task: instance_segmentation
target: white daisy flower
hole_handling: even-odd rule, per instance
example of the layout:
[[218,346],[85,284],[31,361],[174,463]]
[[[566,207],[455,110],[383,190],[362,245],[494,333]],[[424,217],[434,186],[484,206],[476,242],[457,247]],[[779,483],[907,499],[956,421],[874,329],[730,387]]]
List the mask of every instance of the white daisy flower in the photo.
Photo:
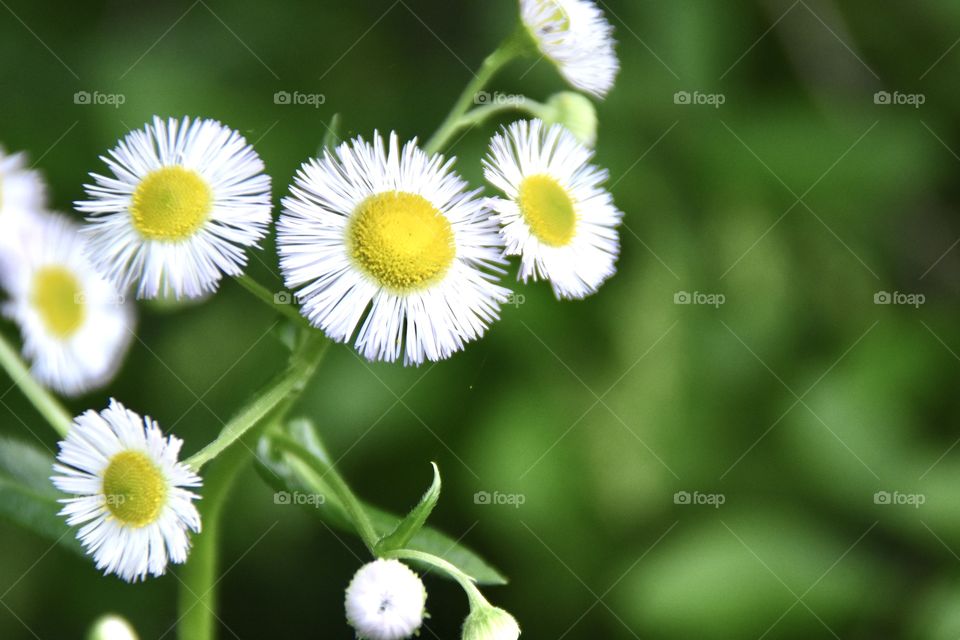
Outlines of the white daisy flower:
[[601,98],[605,96],[613,86],[619,69],[619,62],[614,49],[613,28],[593,0],[520,0],[521,18],[542,53],[556,65],[561,73],[571,85]]
[[90,239],[90,256],[97,268],[123,291],[136,282],[138,298],[166,296],[195,298],[216,290],[222,275],[240,276],[247,262],[244,248],[258,245],[271,223],[271,199],[270,178],[263,173],[263,162],[241,134],[213,120],[164,120],[156,116],[152,124],[129,134],[103,159],[114,176],[91,174],[96,184],[85,186],[89,199],[75,203],[77,210],[90,214],[86,231]]
[[484,161],[485,177],[508,197],[490,199],[490,205],[496,212],[508,254],[521,256],[519,279],[549,279],[557,298],[579,299],[596,292],[599,286],[615,272],[615,263],[619,254],[619,235],[616,229],[622,217],[609,192],[601,186],[608,176],[607,171],[590,164],[594,153],[578,142],[569,131],[558,125],[547,128],[540,120],[515,122],[493,138],[489,155]]
[[134,324],[133,305],[126,302],[113,285],[102,278],[89,262],[85,249],[85,241],[78,226],[59,214],[34,214],[16,233],[16,246],[5,253],[0,260],[0,280],[10,297],[2,310],[19,324],[23,336],[25,357],[31,364],[31,371],[41,383],[65,395],[74,396],[106,384],[116,372],[129,344]]
[[0,245],[7,248],[13,245],[11,241],[15,235],[16,229],[29,215],[44,209],[46,205],[46,186],[39,172],[26,168],[26,158],[23,153],[7,154],[0,146]]
[[451,168],[453,160],[428,155],[410,141],[400,150],[397,135],[391,133],[388,146],[376,132],[372,145],[359,138],[301,166],[277,226],[280,263],[288,289],[296,290],[304,316],[333,339],[345,343],[357,332],[356,347],[369,360],[397,361],[402,351],[406,365],[446,358],[483,334],[490,323],[499,317],[499,307],[510,292],[496,284],[504,261],[496,224],[482,201]]
[[424,586],[418,575],[398,560],[379,559],[365,565],[357,571],[346,591],[345,605],[348,622],[356,631],[358,638],[362,640],[400,640],[416,634],[423,621],[427,594]]
[[193,503],[199,496],[188,489],[201,486],[201,479],[192,469],[177,461],[182,441],[172,436],[165,438],[156,422],[133,412],[111,398],[109,407],[99,413],[91,410],[77,417],[65,440],[61,442],[52,480],[57,489],[77,497],[60,500],[65,505],[61,512],[71,526],[82,525],[77,536],[87,552],[95,558],[97,568],[131,582],[144,579],[148,573],[153,576],[163,575],[169,562],[182,563],[186,560],[190,544],[187,531],[199,532],[201,528],[199,515]]

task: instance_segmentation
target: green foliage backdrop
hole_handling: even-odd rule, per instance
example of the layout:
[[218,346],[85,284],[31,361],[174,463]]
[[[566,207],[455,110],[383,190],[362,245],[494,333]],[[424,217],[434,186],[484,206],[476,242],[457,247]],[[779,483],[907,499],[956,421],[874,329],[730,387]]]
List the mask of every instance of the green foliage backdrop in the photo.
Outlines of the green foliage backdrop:
[[[899,3],[764,0],[729,2],[611,0],[601,3],[616,27],[623,73],[600,113],[598,161],[610,169],[613,194],[626,215],[619,274],[585,303],[557,303],[545,285],[528,286],[486,338],[448,361],[415,369],[363,363],[349,348],[336,347],[298,408],[317,422],[335,459],[363,496],[402,512],[429,482],[431,459],[444,473],[444,492],[431,523],[483,552],[512,579],[488,595],[515,615],[530,638],[956,638],[960,633],[959,394],[960,364],[958,206],[960,84],[960,5],[942,0]],[[340,112],[348,134],[396,129],[404,136],[428,136],[481,59],[510,28],[516,8],[512,0],[308,2],[36,2],[5,0],[0,5],[0,139],[8,150],[27,150],[47,176],[56,208],[69,212],[99,154],[155,114],[215,117],[244,133],[264,158],[279,201],[299,163],[317,151],[333,113]],[[174,311],[144,304],[136,342],[115,385],[70,404],[71,409],[102,408],[111,394],[186,439],[188,455],[213,438],[235,407],[283,365],[271,344],[271,314],[229,282],[207,303]],[[361,544],[323,526],[309,511],[278,504],[252,471],[228,505],[222,584],[221,637],[349,637],[342,610],[343,589],[364,557]],[[134,586],[98,576],[89,560],[3,522],[0,526],[0,638],[76,638],[98,614],[113,610],[131,618],[144,638],[173,637],[176,575]],[[0,380],[0,435],[54,447],[55,438],[8,380]],[[430,620],[423,637],[454,638],[467,607],[456,588],[428,577]],[[495,84],[496,90],[542,98],[564,87],[549,63],[513,65]],[[459,171],[478,185],[489,129],[469,131],[454,147]],[[877,291],[925,295],[922,306],[874,304]],[[77,91],[124,95],[124,105],[76,105]],[[321,105],[277,105],[277,91],[324,94]],[[475,492],[522,494],[521,506],[475,504]],[[723,294],[720,306],[675,304],[677,293]],[[252,272],[266,280],[276,257],[269,248],[252,260]],[[923,96],[923,105],[885,104],[877,93]],[[676,93],[722,96],[722,105],[684,104]],[[886,504],[878,492],[924,504]]]

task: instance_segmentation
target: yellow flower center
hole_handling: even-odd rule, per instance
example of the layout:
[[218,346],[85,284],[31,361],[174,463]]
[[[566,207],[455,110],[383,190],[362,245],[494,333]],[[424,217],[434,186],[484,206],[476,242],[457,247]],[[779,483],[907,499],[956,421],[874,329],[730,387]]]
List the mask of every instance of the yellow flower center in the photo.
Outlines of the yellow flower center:
[[47,330],[59,338],[68,338],[80,328],[86,316],[86,310],[81,286],[74,274],[65,268],[56,266],[42,268],[34,275],[31,301]]
[[453,262],[456,252],[452,227],[446,217],[422,196],[406,192],[392,191],[372,195],[357,206],[347,227],[347,241],[351,256],[366,272],[387,288],[398,291],[409,291],[424,287],[441,278]]
[[573,201],[566,190],[552,177],[543,174],[526,177],[521,184],[519,191],[519,207],[533,234],[544,244],[555,247],[565,246],[573,238],[576,228],[577,217]]
[[167,500],[167,483],[161,471],[145,453],[134,451],[124,451],[112,457],[104,473],[103,480],[103,490],[106,500],[106,505],[111,514],[123,524],[133,527],[141,527],[155,522]]
[[138,185],[133,195],[130,211],[133,225],[142,236],[156,240],[181,240],[191,237],[204,223],[212,210],[213,196],[210,186],[196,171],[180,166],[168,166],[150,172]]

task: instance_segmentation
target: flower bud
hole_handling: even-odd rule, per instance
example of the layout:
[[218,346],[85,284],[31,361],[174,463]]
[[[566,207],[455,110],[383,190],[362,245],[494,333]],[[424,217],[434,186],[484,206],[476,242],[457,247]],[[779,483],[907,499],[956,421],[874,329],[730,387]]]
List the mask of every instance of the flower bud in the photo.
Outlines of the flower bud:
[[137,635],[131,625],[123,618],[115,614],[107,614],[98,619],[94,624],[87,636],[88,640],[137,640]]
[[509,613],[502,609],[488,605],[474,607],[464,623],[462,640],[517,640],[521,632],[517,622]]
[[579,93],[567,91],[558,93],[552,96],[543,107],[540,115],[546,124],[560,124],[566,128],[583,144],[589,147],[593,147],[596,141],[598,122],[596,110],[591,100]]
[[358,638],[365,640],[400,640],[414,635],[420,628],[425,612],[426,590],[418,575],[405,565],[397,560],[378,559],[363,566],[354,576],[346,591],[345,605],[348,623],[356,630]]

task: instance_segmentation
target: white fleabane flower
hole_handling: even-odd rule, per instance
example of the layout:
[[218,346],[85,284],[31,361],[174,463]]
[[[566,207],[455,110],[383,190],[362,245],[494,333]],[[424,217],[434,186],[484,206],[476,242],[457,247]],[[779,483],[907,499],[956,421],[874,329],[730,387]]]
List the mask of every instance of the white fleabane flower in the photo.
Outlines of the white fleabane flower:
[[303,315],[332,339],[345,343],[356,333],[356,348],[369,360],[396,361],[402,353],[405,365],[445,359],[484,333],[489,324],[499,317],[499,308],[510,292],[496,284],[502,271],[503,250],[497,227],[484,203],[451,168],[453,161],[438,155],[429,156],[410,141],[401,150],[396,134],[391,134],[388,146],[376,132],[372,144],[358,138],[301,166],[277,224],[280,264],[287,287],[297,293]]
[[558,125],[547,128],[540,120],[515,122],[493,138],[489,155],[484,161],[485,177],[508,197],[490,199],[490,205],[496,212],[508,254],[522,256],[519,275],[522,280],[548,278],[557,298],[579,299],[595,292],[601,284],[615,272],[615,263],[619,254],[619,235],[616,228],[622,217],[611,196],[601,185],[608,177],[607,171],[590,164],[594,153],[578,142],[569,131]]
[[554,63],[565,78],[571,85],[601,98],[605,96],[613,86],[619,69],[619,62],[614,49],[613,29],[602,12],[592,0],[520,0],[521,18],[534,39],[541,52]]
[[177,459],[183,442],[173,436],[165,437],[155,421],[132,412],[112,399],[109,407],[99,413],[91,410],[77,417],[65,440],[61,442],[52,480],[57,489],[76,497],[61,500],[65,505],[61,512],[70,526],[80,525],[78,537],[86,551],[94,557],[97,568],[131,582],[164,574],[168,563],[182,563],[186,560],[190,544],[187,531],[200,532],[200,516],[193,503],[199,496],[188,489],[202,485],[200,477]]
[[91,260],[121,291],[136,283],[138,298],[153,298],[164,296],[195,298],[216,290],[223,275],[240,276],[247,262],[245,248],[257,246],[271,224],[271,199],[270,178],[264,174],[264,163],[242,135],[213,120],[164,120],[155,116],[153,124],[130,133],[103,159],[113,176],[92,175],[96,184],[85,186],[89,200],[74,203],[78,210],[87,214]]
[[410,637],[418,631],[423,621],[427,594],[424,586],[418,575],[400,561],[379,559],[365,565],[357,571],[346,591],[345,605],[348,622],[356,631],[360,640],[399,640]]
[[9,294],[9,299],[3,306],[3,312],[17,322],[23,336],[25,357],[31,364],[31,371],[41,383],[65,395],[74,396],[106,384],[116,372],[129,345],[134,323],[134,311],[112,284],[103,279],[89,262],[79,227],[60,214],[34,214],[15,234],[17,245],[0,255],[0,281]]
[[0,146],[0,247],[7,248],[15,245],[13,241],[17,227],[24,223],[30,215],[44,209],[46,204],[46,189],[45,184],[39,173],[26,167],[26,156],[22,153],[7,154]]

